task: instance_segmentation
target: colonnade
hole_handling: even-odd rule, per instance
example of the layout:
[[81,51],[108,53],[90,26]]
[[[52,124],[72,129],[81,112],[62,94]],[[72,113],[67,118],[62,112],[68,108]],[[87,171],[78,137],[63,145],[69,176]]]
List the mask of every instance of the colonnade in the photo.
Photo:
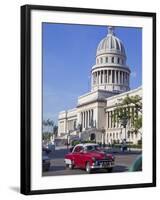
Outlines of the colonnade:
[[[106,116],[107,114],[107,128],[110,129],[115,128],[119,128],[122,126],[120,125],[122,124],[118,123],[117,116],[118,115],[116,115],[114,110],[110,110],[112,111],[107,111]],[[138,112],[135,107],[131,106],[130,108],[124,108],[124,112],[128,112],[128,115],[133,116],[131,117],[130,118],[127,123],[129,127],[133,126],[134,121],[133,118],[133,117],[137,117],[138,113]]]
[[81,112],[81,119],[82,129],[85,128],[87,128],[92,127],[93,123],[93,117],[94,113],[93,109],[92,109],[85,111]]
[[101,70],[93,72],[92,75],[93,82],[91,83],[94,85],[108,83],[114,84],[112,83],[119,84],[129,85],[129,73],[124,71],[119,70],[115,70],[115,69],[113,70]]

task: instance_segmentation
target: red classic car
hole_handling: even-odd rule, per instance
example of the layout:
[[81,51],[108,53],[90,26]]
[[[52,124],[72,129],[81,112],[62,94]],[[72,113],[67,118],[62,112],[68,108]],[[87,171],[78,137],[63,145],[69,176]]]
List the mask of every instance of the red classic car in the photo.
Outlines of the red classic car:
[[112,154],[108,154],[101,150],[101,148],[96,144],[88,143],[86,144],[79,144],[74,147],[71,153],[66,154],[65,157],[64,162],[65,160],[66,167],[68,167],[71,169],[73,169],[75,167],[81,168],[86,170],[89,173],[95,169],[107,169],[109,173],[110,172],[111,172],[113,168],[115,159],[113,155]]

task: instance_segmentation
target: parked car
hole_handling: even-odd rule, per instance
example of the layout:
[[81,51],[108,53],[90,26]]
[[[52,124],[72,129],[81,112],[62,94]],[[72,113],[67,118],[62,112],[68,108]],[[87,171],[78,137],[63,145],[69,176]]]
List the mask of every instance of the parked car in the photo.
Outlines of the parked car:
[[113,155],[112,154],[108,154],[103,151],[102,150],[99,146],[99,145],[91,143],[87,143],[85,144],[79,144],[75,146],[71,152],[65,155],[65,159],[64,159],[66,166],[72,169],[75,167],[80,167],[78,168],[84,169],[89,173],[90,173],[95,169],[106,169],[110,172],[111,172],[114,166],[115,159]]
[[132,164],[129,169],[130,172],[138,171],[142,171],[142,155],[139,155],[136,159]]
[[51,153],[51,151],[48,147],[44,146],[42,147],[42,151],[43,151],[47,154]]
[[46,155],[46,151],[42,151],[42,163],[43,171],[49,171],[51,163],[50,164],[50,160],[47,154]]
[[52,143],[48,144],[48,150],[50,150],[52,152],[56,151],[55,150],[55,144],[50,144]]

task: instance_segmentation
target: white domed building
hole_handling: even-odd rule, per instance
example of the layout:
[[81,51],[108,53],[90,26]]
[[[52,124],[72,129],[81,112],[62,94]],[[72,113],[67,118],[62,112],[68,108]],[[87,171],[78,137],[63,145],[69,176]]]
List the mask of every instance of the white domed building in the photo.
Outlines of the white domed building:
[[126,56],[124,47],[121,41],[116,37],[114,33],[114,29],[111,27],[109,27],[107,36],[103,39],[101,41],[98,46],[96,56],[96,63],[92,68],[92,91],[99,89],[116,92],[118,93],[125,92],[129,90],[129,82],[130,70],[128,66],[126,64]]
[[[91,92],[90,92],[78,97],[77,107],[71,110],[63,111],[59,113],[58,122],[58,134],[59,138],[71,138],[69,139],[79,138],[82,140],[92,140],[103,143],[107,144],[111,144],[114,142],[121,142],[125,140],[131,142],[135,144],[141,139],[141,135],[136,133],[128,134],[126,133],[132,129],[130,121],[127,124],[126,129],[122,128],[121,124],[114,122],[112,118],[115,107],[118,102],[127,96],[133,96],[137,95],[142,96],[142,88],[140,87],[131,91],[129,86],[130,74],[130,69],[127,63],[127,58],[124,46],[121,40],[115,36],[114,29],[113,27],[108,27],[108,33],[105,38],[101,40],[97,48],[95,65],[91,69]],[[134,112],[134,107],[132,111]]]

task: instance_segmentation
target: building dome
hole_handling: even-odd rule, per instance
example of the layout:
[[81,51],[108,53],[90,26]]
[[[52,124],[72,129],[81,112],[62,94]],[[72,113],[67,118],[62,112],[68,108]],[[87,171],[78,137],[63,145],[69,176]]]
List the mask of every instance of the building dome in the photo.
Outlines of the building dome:
[[106,37],[100,41],[100,42],[97,48],[97,52],[96,54],[97,56],[105,53],[116,53],[124,56],[126,55],[125,53],[125,49],[123,45],[123,44],[120,39],[116,37],[114,33],[114,29],[113,27],[109,27],[108,29],[108,33]]
[[108,33],[106,37],[101,40],[97,48],[95,65],[92,66],[92,71],[91,69],[92,77],[92,83],[91,81],[92,91],[94,91],[100,89],[100,90],[104,90],[115,93],[120,93],[128,91],[131,88],[129,87],[130,71],[129,67],[126,63],[127,59],[124,46],[121,40],[115,36],[114,29],[113,27],[108,27]]

